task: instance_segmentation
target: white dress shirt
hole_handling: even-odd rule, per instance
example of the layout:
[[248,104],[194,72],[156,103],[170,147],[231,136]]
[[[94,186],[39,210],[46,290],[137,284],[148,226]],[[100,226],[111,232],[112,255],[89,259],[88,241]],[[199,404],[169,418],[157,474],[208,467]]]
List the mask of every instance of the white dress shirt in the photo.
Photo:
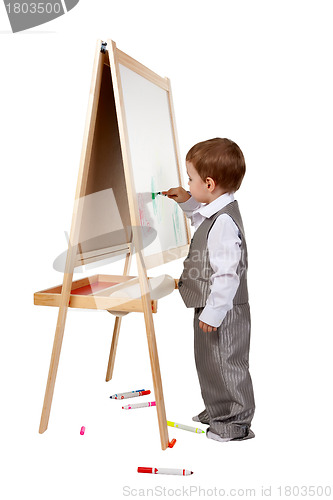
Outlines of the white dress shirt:
[[[206,305],[200,315],[199,320],[214,327],[220,326],[226,314],[233,306],[233,299],[239,285],[239,278],[236,273],[241,254],[241,240],[239,231],[237,226],[231,217],[227,214],[221,214],[216,220],[209,233],[207,241],[207,246],[209,255],[210,263],[214,273],[211,277],[210,293],[207,300]],[[209,204],[203,204],[199,202],[192,197],[185,202],[179,204],[187,217],[190,218],[192,227],[193,225],[196,230],[204,220],[210,217],[235,199],[233,193],[225,193],[217,198]]]

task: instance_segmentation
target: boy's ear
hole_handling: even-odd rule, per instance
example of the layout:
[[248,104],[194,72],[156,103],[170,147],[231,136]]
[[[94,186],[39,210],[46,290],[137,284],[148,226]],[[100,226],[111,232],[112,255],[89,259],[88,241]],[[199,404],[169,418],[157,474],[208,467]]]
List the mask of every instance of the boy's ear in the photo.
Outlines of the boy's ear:
[[209,188],[213,187],[212,188],[214,189],[216,185],[215,181],[212,178],[208,177],[206,179],[206,186]]

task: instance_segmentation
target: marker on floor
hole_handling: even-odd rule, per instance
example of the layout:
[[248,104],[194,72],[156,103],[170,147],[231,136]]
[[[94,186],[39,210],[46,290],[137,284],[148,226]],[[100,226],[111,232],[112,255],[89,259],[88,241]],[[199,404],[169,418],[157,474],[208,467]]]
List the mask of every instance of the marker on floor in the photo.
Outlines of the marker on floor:
[[167,425],[171,427],[175,427],[180,429],[196,433],[201,434],[201,433],[205,433],[205,431],[199,428],[196,428],[182,424],[176,423],[171,421],[167,421]]
[[176,439],[175,438],[173,439],[168,443],[168,447],[171,448],[173,448],[176,442]]
[[145,391],[145,389],[139,389],[141,390],[136,390],[122,393],[118,393],[111,396],[109,397],[112,399],[123,399],[129,395],[131,395],[131,394]]
[[135,404],[123,406],[122,409],[128,410],[130,409],[134,409],[146,407],[156,406],[156,402],[154,401],[152,402],[148,402]]
[[152,392],[149,390],[144,390],[140,391],[134,391],[126,393],[118,394],[112,395],[114,396],[110,396],[111,399],[127,399],[129,398],[142,396],[150,394]]
[[187,476],[193,474],[193,471],[191,471],[183,469],[178,469],[160,468],[140,467],[138,467],[137,472],[142,473],[158,474],[177,475]]
[[80,431],[80,435],[84,435],[85,431],[85,427],[83,426],[82,426]]

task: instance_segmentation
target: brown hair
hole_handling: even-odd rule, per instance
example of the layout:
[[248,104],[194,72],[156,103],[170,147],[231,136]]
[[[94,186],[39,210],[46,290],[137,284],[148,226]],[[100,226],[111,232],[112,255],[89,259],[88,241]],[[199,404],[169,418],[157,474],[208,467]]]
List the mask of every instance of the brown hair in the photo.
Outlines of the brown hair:
[[242,151],[236,143],[226,138],[215,138],[195,144],[189,151],[186,156],[186,161],[191,162],[204,182],[208,176],[215,181],[216,185],[222,186],[228,192],[234,192],[238,190],[242,182],[246,169],[245,160]]

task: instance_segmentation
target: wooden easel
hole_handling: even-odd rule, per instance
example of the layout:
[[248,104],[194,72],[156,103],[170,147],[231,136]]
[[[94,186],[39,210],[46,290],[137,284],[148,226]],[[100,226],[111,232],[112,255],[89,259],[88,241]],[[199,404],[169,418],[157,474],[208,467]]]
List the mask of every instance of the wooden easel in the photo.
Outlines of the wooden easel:
[[[116,44],[110,39],[106,44],[98,40],[96,49],[80,163],[69,242],[62,286],[57,286],[34,294],[35,305],[47,305],[60,307],[58,316],[39,431],[41,434],[47,429],[50,413],[60,355],[68,307],[98,309],[103,309],[108,311],[143,312],[145,322],[162,450],[167,449],[169,442],[161,377],[152,312],[157,312],[157,301],[151,299],[147,271],[147,261],[143,254],[143,243],[140,231],[130,230],[140,226],[137,202],[134,186],[119,70],[120,63],[136,72],[167,91],[173,128],[173,133],[180,185],[182,180],[170,84],[169,80],[158,75],[117,49]],[[120,196],[116,203],[128,203],[123,219],[124,229],[119,241],[99,244],[99,238],[95,239],[95,246],[84,248],[83,240],[88,200],[99,192],[108,193],[108,189]],[[73,282],[74,267],[115,256],[120,254],[126,255],[123,275],[117,276],[96,275]],[[112,137],[117,144],[113,147],[106,146],[105,140],[98,139],[100,133],[96,127],[97,113],[106,113],[113,114],[115,118],[109,122],[108,138]],[[140,285],[141,297],[124,300],[109,295],[110,289],[123,287],[136,282]],[[112,377],[119,334],[122,318],[116,316],[106,378],[108,382]],[[186,256],[190,239],[190,231],[188,222],[184,216],[187,239],[187,244],[172,250],[163,252],[162,262],[167,262],[173,259]],[[134,247],[136,253],[138,277],[128,276]],[[149,263],[150,268],[161,262],[161,256],[151,256]],[[113,90],[114,104],[108,93]],[[100,157],[96,160],[96,151],[100,153]],[[111,163],[113,169],[111,176],[109,172]],[[110,84],[112,79],[112,88],[106,90]],[[105,183],[102,187],[97,185],[101,182]],[[176,289],[178,280],[174,280]]]

